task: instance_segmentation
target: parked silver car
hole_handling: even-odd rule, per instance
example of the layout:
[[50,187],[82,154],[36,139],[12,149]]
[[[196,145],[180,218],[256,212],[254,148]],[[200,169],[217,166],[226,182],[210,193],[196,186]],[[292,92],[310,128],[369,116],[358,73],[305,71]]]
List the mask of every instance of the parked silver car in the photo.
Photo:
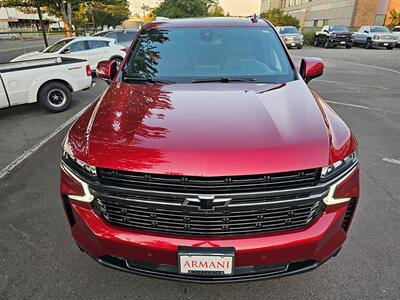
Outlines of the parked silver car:
[[359,31],[354,34],[354,41],[353,41],[355,45],[362,45],[366,48],[371,48],[375,46],[385,47],[390,50],[396,46],[397,40],[395,35],[389,31],[388,27],[382,26],[362,26]]
[[282,39],[287,47],[288,48],[296,47],[300,50],[303,46],[304,41],[302,33],[295,27],[293,26],[282,26],[280,27],[276,27],[277,30]]
[[400,26],[395,26],[392,30],[392,34],[394,34],[396,36],[397,40],[397,46],[400,46]]

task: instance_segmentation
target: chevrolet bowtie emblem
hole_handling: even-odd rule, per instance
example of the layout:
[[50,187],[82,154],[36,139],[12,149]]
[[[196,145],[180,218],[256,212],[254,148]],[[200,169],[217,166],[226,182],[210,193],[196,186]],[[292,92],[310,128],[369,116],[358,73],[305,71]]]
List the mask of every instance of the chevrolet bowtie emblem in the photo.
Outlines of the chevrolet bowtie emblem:
[[233,198],[219,198],[214,195],[200,195],[198,196],[185,198],[185,199],[182,205],[188,207],[196,207],[202,210],[212,210],[216,207],[227,207],[232,199]]

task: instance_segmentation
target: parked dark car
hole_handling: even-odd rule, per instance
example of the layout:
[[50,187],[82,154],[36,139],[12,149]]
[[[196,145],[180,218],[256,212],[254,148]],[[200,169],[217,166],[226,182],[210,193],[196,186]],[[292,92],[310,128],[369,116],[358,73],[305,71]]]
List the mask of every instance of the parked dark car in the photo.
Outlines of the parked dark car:
[[352,37],[352,33],[347,26],[341,25],[325,25],[320,32],[316,32],[315,36],[314,45],[315,47],[322,46],[325,48],[329,48],[339,46],[344,46],[349,49],[353,46]]
[[298,47],[296,48],[301,49],[303,46],[303,35],[296,27],[292,26],[284,26],[280,27],[276,27],[276,28],[278,32],[285,44],[287,48],[293,48]]
[[117,43],[125,47],[125,48],[129,48],[135,37],[138,32],[138,30],[131,29],[125,30],[120,29],[122,30],[111,30],[99,32],[93,35],[94,36],[101,36],[114,39]]

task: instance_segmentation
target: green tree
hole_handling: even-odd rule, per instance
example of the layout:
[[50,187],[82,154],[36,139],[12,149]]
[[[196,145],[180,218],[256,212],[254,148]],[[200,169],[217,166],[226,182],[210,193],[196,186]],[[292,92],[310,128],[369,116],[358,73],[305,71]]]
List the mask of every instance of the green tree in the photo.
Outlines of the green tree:
[[155,8],[154,13],[158,16],[170,18],[200,17],[209,16],[213,8],[218,5],[218,0],[164,0],[159,6]]
[[269,21],[275,26],[294,26],[298,28],[300,27],[300,24],[298,19],[285,13],[283,10],[279,9],[272,9],[265,13],[261,14],[261,17],[268,20]]
[[393,8],[390,12],[391,22],[390,26],[395,26],[400,25],[400,12],[398,12]]
[[103,1],[98,1],[93,4],[94,15],[95,21],[97,26],[101,26],[106,25],[113,26],[120,25],[124,21],[129,18],[130,14],[128,0],[101,0]]
[[[94,20],[98,26],[107,25],[114,26],[120,24],[130,16],[129,5],[128,0],[94,0],[90,1],[80,0],[40,0],[42,9],[50,14],[56,16],[62,20],[64,24],[64,29],[66,32],[66,36],[71,36],[71,23],[84,28],[89,20]],[[36,0],[0,0],[0,7],[18,7],[23,10],[28,10],[32,13],[33,12],[32,8],[36,7]],[[93,19],[92,16],[92,9],[93,11]]]
[[212,17],[221,17],[225,16],[223,8],[217,3],[214,4],[216,5],[211,6],[209,10],[209,14],[208,15]]

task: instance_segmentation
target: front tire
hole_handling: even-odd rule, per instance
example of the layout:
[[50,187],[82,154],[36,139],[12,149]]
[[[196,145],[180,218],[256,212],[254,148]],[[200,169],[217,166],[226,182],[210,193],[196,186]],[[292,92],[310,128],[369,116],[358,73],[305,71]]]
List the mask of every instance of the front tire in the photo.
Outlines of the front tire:
[[59,82],[51,82],[44,85],[40,90],[38,96],[39,103],[45,107],[50,111],[55,113],[64,111],[70,107],[72,100],[72,96],[71,92],[67,86],[63,83]]
[[347,49],[351,49],[352,47],[352,45],[348,44],[346,46]]
[[372,47],[372,41],[368,39],[366,42],[365,47],[367,49],[371,49]]
[[391,46],[387,46],[386,49],[389,50],[393,50],[393,47]]
[[299,49],[302,49],[303,46],[302,45],[298,45],[297,48],[297,49],[301,50]]
[[328,39],[326,39],[324,44],[324,48],[327,49],[331,47],[330,43]]
[[314,47],[319,47],[319,43],[317,38],[315,38],[313,44]]

